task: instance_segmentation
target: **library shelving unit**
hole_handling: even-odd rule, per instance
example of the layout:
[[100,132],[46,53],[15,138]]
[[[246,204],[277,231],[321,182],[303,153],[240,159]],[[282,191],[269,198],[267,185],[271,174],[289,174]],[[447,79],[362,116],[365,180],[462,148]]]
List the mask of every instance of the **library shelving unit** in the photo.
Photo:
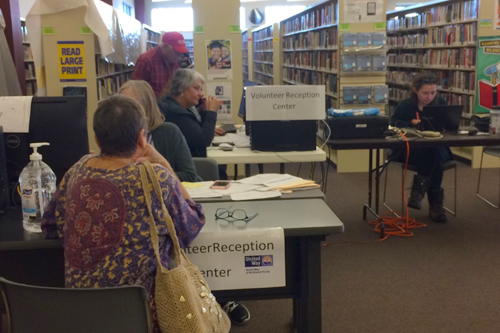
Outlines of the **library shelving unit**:
[[443,98],[450,104],[464,104],[464,117],[469,118],[474,112],[476,81],[476,58],[477,36],[478,6],[479,0],[438,0],[423,4],[409,7],[403,10],[387,12],[387,35],[389,48],[387,82],[390,88],[389,93],[390,110],[393,112],[398,102],[410,96],[409,84],[415,74],[422,72],[431,72],[438,76],[439,80],[438,90]]
[[144,51],[144,52],[159,45],[161,36],[160,32],[155,30],[149,26],[145,25],[143,25],[143,26],[145,33],[146,47]]
[[325,1],[309,7],[305,10],[280,22],[280,28],[282,44],[282,84],[299,85],[325,85],[326,107],[337,107],[338,103],[338,53],[337,0]]
[[185,39],[185,44],[187,48],[189,51],[189,56],[192,62],[194,63],[194,44],[193,39]]
[[253,63],[254,81],[263,85],[280,85],[280,55],[279,32],[279,27],[277,23],[265,26],[252,31],[253,43]]
[[[133,67],[126,63],[112,62],[107,61],[113,58],[113,54],[106,58],[101,54],[97,37],[87,26],[84,20],[86,14],[85,7],[42,16],[42,27],[50,27],[51,33],[42,35],[42,40],[45,63],[46,88],[48,96],[62,96],[64,87],[68,86],[81,87],[86,90],[87,100],[87,115],[90,147],[95,151],[100,151],[94,140],[92,123],[93,115],[97,107],[98,101],[103,99],[112,94],[116,93],[121,85],[132,76]],[[60,74],[59,43],[77,43],[83,55],[82,74],[78,80],[64,80]],[[139,37],[142,33],[142,25],[137,21],[128,17],[126,23],[130,31],[130,20],[134,20],[134,25],[138,31],[131,35],[138,36],[135,44],[129,39],[123,43],[124,38],[116,38],[113,45],[114,50],[121,49],[126,56],[138,51],[139,47]],[[112,13],[113,8],[105,3],[100,3],[98,8],[102,16],[101,7],[105,6],[106,13]],[[122,40],[122,44],[118,44],[117,40]]]
[[247,30],[242,32],[242,70],[243,82],[248,81],[253,81],[254,77],[253,64],[252,58],[248,56],[253,54],[253,50],[252,33],[251,29],[247,29]]
[[37,90],[36,71],[30,44],[28,37],[26,25],[25,20],[21,20],[21,27],[23,35],[24,57],[25,76],[26,82],[26,95],[31,96],[36,95]]

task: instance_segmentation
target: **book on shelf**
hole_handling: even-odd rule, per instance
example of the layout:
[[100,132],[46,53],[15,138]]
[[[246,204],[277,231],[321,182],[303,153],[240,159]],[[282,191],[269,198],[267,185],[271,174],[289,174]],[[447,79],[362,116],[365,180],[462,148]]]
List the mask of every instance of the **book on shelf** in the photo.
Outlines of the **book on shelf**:
[[342,88],[343,98],[342,96],[343,104],[345,105],[352,104],[356,104],[357,102],[357,95],[356,97],[357,91],[357,87],[345,86]]
[[371,56],[372,68],[373,71],[385,71],[387,70],[387,66],[386,64],[387,58],[385,54],[383,55],[373,55]]
[[384,33],[371,33],[372,41],[372,45],[375,46],[385,46],[387,43],[387,35]]
[[342,70],[345,72],[352,72],[356,71],[357,65],[357,60],[356,55],[342,55]]
[[356,34],[357,42],[357,46],[364,46],[364,47],[373,45],[372,44],[372,38],[371,33],[358,33]]
[[357,46],[357,34],[355,33],[344,33],[342,36],[342,43],[343,47],[353,47]]
[[370,55],[366,55],[360,54],[362,55],[356,55],[356,71],[359,72],[365,72],[372,71],[371,62],[372,62],[371,58],[372,59]]
[[291,33],[303,30],[306,30],[323,26],[327,26],[336,23],[337,13],[336,11],[337,9],[336,3],[328,3],[318,8],[314,8],[307,10],[302,14],[286,20],[283,29],[285,34]]
[[356,91],[356,100],[357,104],[371,104],[372,102],[372,86],[357,86],[359,87],[355,87]]
[[389,90],[388,86],[386,85],[374,85],[373,88],[373,102],[376,103],[382,103],[384,104],[388,102]]

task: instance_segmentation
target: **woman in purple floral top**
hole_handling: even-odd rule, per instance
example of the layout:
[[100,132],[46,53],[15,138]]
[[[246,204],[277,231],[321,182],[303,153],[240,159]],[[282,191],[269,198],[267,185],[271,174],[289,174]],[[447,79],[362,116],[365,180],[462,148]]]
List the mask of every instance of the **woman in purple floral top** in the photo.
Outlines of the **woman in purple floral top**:
[[[140,285],[145,287],[149,295],[155,327],[155,331],[159,331],[154,302],[155,277],[157,264],[150,237],[148,220],[149,216],[140,177],[138,164],[146,160],[152,162],[163,191],[163,200],[174,223],[181,247],[186,248],[199,233],[204,224],[204,216],[200,205],[193,202],[166,160],[152,147],[147,142],[145,133],[146,117],[141,107],[132,99],[122,96],[113,96],[100,103],[94,117],[94,129],[97,141],[101,149],[101,155],[87,155],[74,165],[63,178],[54,197],[45,213],[42,228],[47,238],[62,238],[64,243],[66,286],[74,288],[95,288],[125,285]],[[159,217],[161,213],[160,201],[150,188],[152,199],[152,208],[160,238],[160,253],[164,266],[168,267],[171,243],[166,226]]]

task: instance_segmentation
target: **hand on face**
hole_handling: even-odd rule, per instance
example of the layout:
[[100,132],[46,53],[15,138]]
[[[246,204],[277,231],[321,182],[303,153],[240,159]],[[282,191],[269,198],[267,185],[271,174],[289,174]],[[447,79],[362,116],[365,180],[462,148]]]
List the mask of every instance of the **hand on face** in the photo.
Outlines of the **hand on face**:
[[219,102],[217,98],[209,95],[207,98],[207,106],[206,110],[211,111],[212,111],[216,112],[219,107]]

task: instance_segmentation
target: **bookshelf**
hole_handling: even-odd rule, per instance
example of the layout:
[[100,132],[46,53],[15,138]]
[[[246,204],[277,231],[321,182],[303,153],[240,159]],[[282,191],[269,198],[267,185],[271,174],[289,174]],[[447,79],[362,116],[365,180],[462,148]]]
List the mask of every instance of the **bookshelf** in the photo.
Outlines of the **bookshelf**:
[[326,107],[337,107],[338,103],[338,42],[338,6],[336,0],[322,2],[309,7],[305,10],[280,22],[280,28],[282,44],[281,60],[282,68],[282,84],[289,85],[325,85]]
[[194,44],[193,39],[185,39],[185,44],[187,48],[189,51],[189,56],[190,58],[192,63],[194,63]]
[[37,92],[37,86],[36,73],[35,66],[30,44],[28,37],[27,28],[24,20],[21,20],[21,27],[23,36],[24,56],[25,77],[26,83],[26,95],[31,96],[35,96]]
[[252,30],[253,46],[253,63],[254,81],[259,84],[264,85],[280,85],[280,55],[279,32],[279,27],[277,23]]
[[242,32],[242,66],[243,82],[248,81],[253,81],[254,79],[253,63],[252,59],[248,56],[253,54],[253,44],[252,33],[251,29],[247,29],[247,30]]
[[389,86],[389,105],[390,113],[394,112],[398,102],[410,96],[409,83],[416,74],[422,72],[433,72],[439,79],[438,92],[450,104],[464,104],[464,118],[468,118],[475,113],[476,67],[476,53],[478,29],[477,23],[478,17],[478,0],[439,0],[398,11],[387,12],[387,38],[389,48],[387,82]]
[[161,40],[161,34],[160,32],[155,30],[149,26],[147,25],[143,25],[144,32],[146,45],[145,44],[145,49],[143,49],[143,53],[159,45]]

